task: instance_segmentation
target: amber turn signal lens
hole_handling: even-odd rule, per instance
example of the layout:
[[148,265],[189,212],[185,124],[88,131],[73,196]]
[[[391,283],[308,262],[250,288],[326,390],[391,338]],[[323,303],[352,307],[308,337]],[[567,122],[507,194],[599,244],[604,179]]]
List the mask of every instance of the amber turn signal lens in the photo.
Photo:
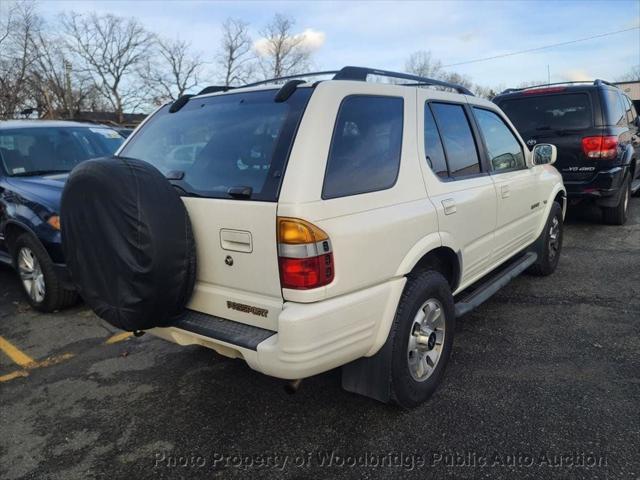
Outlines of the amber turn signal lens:
[[55,215],[52,215],[47,221],[47,223],[52,227],[57,230],[60,230],[60,220],[59,216]]
[[306,244],[315,243],[327,239],[328,235],[321,229],[310,223],[300,219],[285,217],[279,217],[278,222],[278,242],[291,245],[300,244]]

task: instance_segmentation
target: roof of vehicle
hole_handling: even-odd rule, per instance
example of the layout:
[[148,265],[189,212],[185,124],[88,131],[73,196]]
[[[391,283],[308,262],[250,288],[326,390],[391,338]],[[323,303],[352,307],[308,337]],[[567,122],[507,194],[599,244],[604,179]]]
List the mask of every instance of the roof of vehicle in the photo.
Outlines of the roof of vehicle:
[[30,120],[26,119],[24,120],[0,120],[0,130],[24,128],[39,128],[43,127],[54,128],[84,127],[89,128],[93,127],[94,128],[98,127],[103,128],[113,128],[106,125],[84,123],[71,121],[57,120]]
[[618,88],[617,86],[604,80],[597,79],[593,81],[585,81],[563,82],[544,84],[519,88],[509,88],[494,97],[494,100],[500,98],[500,99],[507,98],[524,96],[542,94],[550,94],[569,93],[581,91],[605,88]]

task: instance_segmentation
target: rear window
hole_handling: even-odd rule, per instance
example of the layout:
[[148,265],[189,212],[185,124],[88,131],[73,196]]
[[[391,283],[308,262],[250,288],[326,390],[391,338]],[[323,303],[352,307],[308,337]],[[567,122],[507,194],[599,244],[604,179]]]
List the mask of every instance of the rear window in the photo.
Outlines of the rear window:
[[592,124],[592,111],[589,96],[585,93],[550,95],[534,95],[505,100],[498,104],[522,135],[548,130],[573,130],[589,128]]
[[274,102],[275,90],[229,94],[191,99],[181,110],[169,114],[167,105],[149,120],[131,139],[119,154],[124,157],[136,158],[150,163],[166,175],[170,173],[173,182],[188,193],[196,195],[217,198],[232,198],[229,189],[251,191],[249,198],[264,201],[276,201],[285,166],[300,118],[311,94],[311,88],[300,88],[295,91],[286,102]]
[[603,94],[605,100],[606,120],[606,125],[623,125],[625,122],[625,116],[626,114],[625,109],[622,103],[622,99],[618,92],[614,90],[604,89]]
[[91,158],[113,155],[125,139],[118,133],[110,128],[98,126],[90,127],[55,127],[13,128],[0,131],[0,161],[9,176],[29,176],[68,172],[81,162]]
[[402,142],[403,118],[403,99],[396,97],[358,95],[348,97],[342,102],[335,125],[325,176],[322,197],[326,199],[352,195],[387,189],[395,184],[399,168]]

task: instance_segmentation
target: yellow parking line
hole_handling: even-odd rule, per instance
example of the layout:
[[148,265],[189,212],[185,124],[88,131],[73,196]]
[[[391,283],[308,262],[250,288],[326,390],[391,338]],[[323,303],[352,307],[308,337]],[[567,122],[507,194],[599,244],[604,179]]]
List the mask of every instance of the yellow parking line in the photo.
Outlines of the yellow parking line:
[[113,344],[127,339],[133,335],[133,333],[131,332],[122,332],[117,334],[116,334],[106,340],[105,344]]
[[12,360],[17,364],[23,367],[29,367],[37,363],[30,357],[13,345],[7,340],[0,336],[0,349]]
[[0,383],[5,382],[21,377],[26,377],[29,375],[27,371],[23,370],[19,370],[5,375],[0,376]]

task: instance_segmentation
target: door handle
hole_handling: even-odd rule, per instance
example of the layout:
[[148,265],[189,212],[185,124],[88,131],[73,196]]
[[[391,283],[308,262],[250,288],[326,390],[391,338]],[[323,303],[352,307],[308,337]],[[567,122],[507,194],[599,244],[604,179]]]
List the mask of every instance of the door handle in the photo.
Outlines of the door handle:
[[501,194],[502,198],[506,198],[510,197],[510,189],[508,185],[502,185],[501,188]]
[[243,231],[227,229],[221,229],[220,234],[221,248],[225,250],[248,253],[252,253],[252,238],[251,233],[247,231]]
[[450,215],[456,213],[457,209],[456,207],[456,203],[454,199],[449,198],[441,201],[444,210],[444,214],[446,215]]

